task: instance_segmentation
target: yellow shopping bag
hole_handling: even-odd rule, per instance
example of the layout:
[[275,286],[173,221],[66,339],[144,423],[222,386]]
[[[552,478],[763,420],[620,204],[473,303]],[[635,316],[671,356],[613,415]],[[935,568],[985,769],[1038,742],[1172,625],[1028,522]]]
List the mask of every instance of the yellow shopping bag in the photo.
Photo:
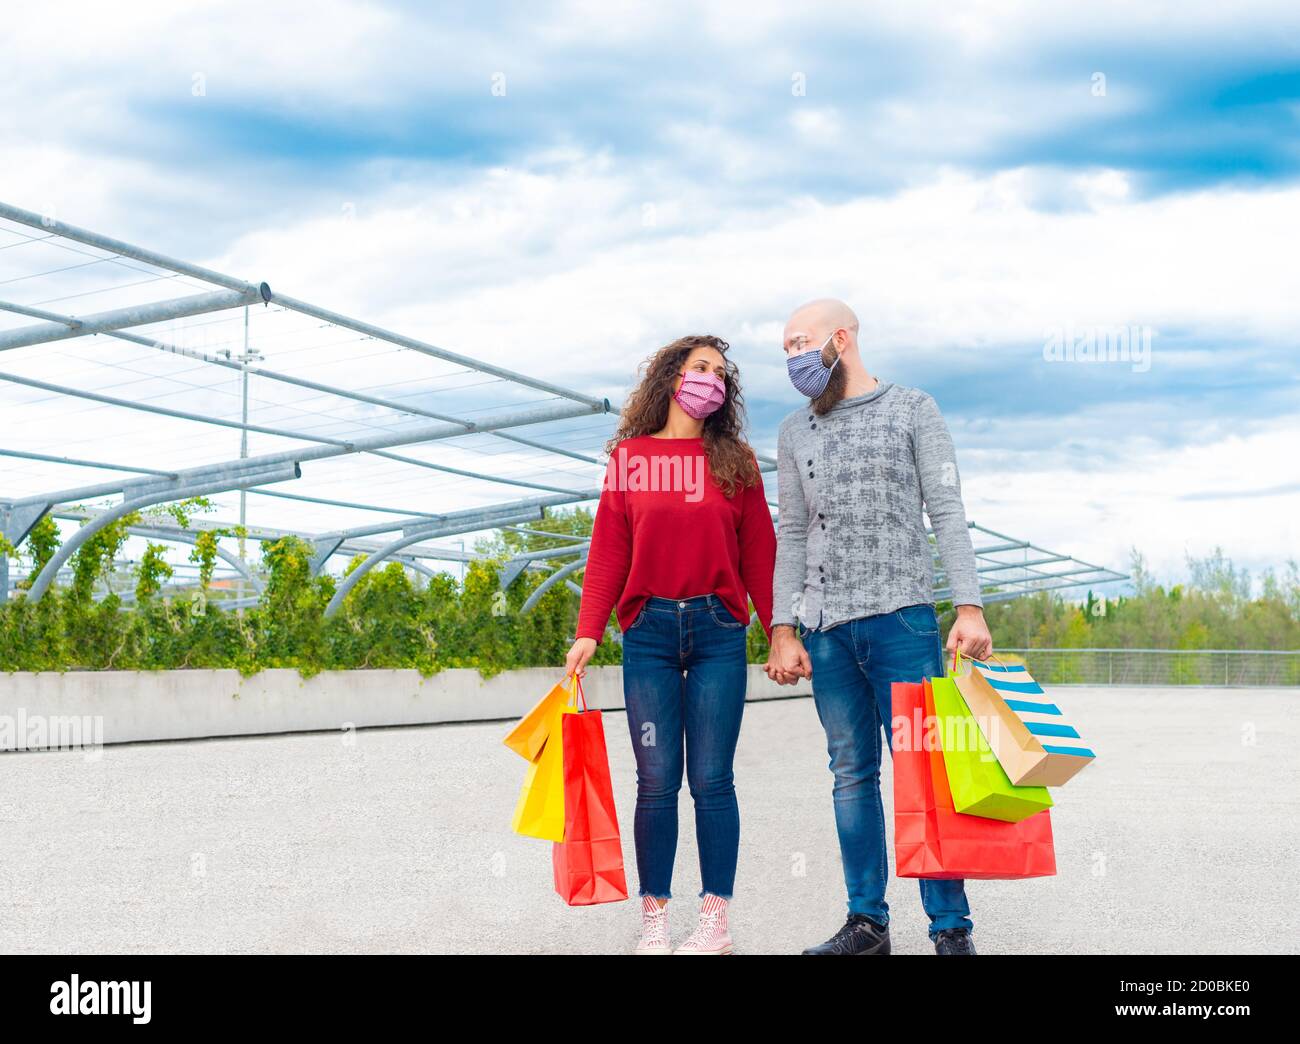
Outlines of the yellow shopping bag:
[[565,698],[562,702],[551,698],[555,690],[542,701],[546,704],[537,728],[531,732],[542,740],[540,750],[529,766],[512,819],[512,829],[518,834],[558,842],[563,842],[565,817],[563,749],[561,718],[570,700],[576,699],[576,677],[568,688],[556,686]]

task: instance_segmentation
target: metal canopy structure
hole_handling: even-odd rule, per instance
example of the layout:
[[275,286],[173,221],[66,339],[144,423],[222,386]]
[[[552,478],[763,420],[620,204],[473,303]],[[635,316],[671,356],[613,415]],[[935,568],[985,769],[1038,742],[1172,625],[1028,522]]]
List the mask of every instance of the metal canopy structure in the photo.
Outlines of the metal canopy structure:
[[[1021,540],[970,522],[982,600],[986,605],[1044,591],[1051,591],[1074,587],[1089,587],[1126,579],[1127,575],[1104,567],[1091,564],[1065,554],[1049,551],[1028,541]],[[935,550],[936,600],[951,599],[944,570]]]
[[[986,605],[1044,591],[1101,584],[1126,579],[1124,574],[1022,541],[971,522],[970,526],[982,599]],[[572,545],[515,555],[501,572],[501,583],[507,587],[525,570],[543,561],[553,565],[557,562],[566,563],[532,592],[524,606],[526,611],[554,584],[586,564],[589,540],[578,540]],[[936,575],[935,600],[950,600],[951,593],[933,534],[928,530]],[[751,613],[751,623],[757,618]]]
[[[94,533],[131,512],[205,495],[221,519],[198,516],[186,528],[157,513],[127,528],[131,537],[192,546],[199,531],[243,527],[250,541],[297,535],[313,544],[313,570],[325,569],[334,555],[368,557],[341,585],[327,612],[334,613],[355,584],[371,567],[394,560],[422,575],[476,557],[463,538],[484,531],[528,526],[548,507],[594,502],[618,409],[611,402],[285,295],[266,282],[242,280],[0,202],[0,380],[5,386],[4,424],[0,436],[0,533],[17,547],[43,515],[83,523],[31,582],[26,598],[39,599],[66,575],[68,560]],[[1123,575],[974,526],[992,542],[976,548],[987,600],[1120,579]],[[525,570],[554,570],[528,600],[526,610],[557,583],[579,592],[573,577],[586,562],[587,541],[576,537],[561,548],[518,556],[502,572],[507,587]],[[263,581],[246,559],[244,541],[225,538],[214,583],[230,595],[215,604],[234,609],[255,602]],[[249,496],[278,525],[248,525]],[[17,586],[0,554],[0,602]],[[170,589],[194,585],[182,564]],[[758,454],[765,475],[776,469],[773,457]]]
[[[539,519],[544,507],[587,502],[598,494],[602,446],[612,431],[615,412],[609,402],[277,293],[265,282],[240,279],[0,203],[0,379],[6,386],[4,437],[0,447],[0,531],[16,546],[45,513],[86,521],[32,581],[27,598],[42,598],[77,547],[103,526],[135,510],[198,496],[209,496],[224,522],[195,519],[189,530],[153,519],[128,531],[144,538],[190,543],[195,528],[246,526],[248,496],[264,499],[274,517],[314,544],[318,570],[335,554],[369,553],[367,567],[391,556],[413,567],[432,550],[423,541]],[[222,559],[254,592],[258,586],[240,554]],[[361,539],[381,534],[394,537],[371,544]],[[4,574],[0,600],[13,586]]]

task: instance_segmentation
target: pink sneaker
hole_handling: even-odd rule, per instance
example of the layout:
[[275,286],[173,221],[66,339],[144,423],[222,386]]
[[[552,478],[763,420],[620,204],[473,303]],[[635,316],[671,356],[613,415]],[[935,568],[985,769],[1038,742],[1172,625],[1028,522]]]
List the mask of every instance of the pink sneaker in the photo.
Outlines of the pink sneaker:
[[706,894],[702,900],[699,923],[689,938],[674,952],[678,955],[727,955],[732,953],[732,940],[728,930],[727,919],[727,911],[728,901],[712,894]]
[[638,955],[671,954],[666,921],[666,902],[662,907],[653,896],[643,896],[642,901],[642,935],[635,952]]

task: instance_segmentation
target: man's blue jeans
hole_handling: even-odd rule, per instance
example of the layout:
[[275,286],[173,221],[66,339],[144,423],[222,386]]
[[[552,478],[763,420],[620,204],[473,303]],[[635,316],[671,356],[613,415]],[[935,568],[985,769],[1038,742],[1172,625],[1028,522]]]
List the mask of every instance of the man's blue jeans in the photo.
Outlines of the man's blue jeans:
[[623,636],[623,678],[627,719],[637,765],[637,798],[633,825],[640,895],[669,899],[678,833],[678,799],[684,767],[694,802],[702,891],[729,900],[732,896],[738,856],[739,816],[732,766],[744,708],[747,675],[746,640],[748,621],[738,621],[715,594],[677,600],[652,597]]
[[[816,708],[826,735],[834,780],[833,801],[850,912],[862,914],[887,925],[890,913],[885,898],[888,868],[884,813],[880,791],[881,731],[889,744],[892,738],[891,684],[943,676],[943,657],[937,618],[932,605],[919,604],[888,613],[859,618],[825,629],[803,631],[803,638],[812,666],[812,684]],[[922,904],[930,920],[930,938],[946,928],[972,928],[963,880],[919,880]]]

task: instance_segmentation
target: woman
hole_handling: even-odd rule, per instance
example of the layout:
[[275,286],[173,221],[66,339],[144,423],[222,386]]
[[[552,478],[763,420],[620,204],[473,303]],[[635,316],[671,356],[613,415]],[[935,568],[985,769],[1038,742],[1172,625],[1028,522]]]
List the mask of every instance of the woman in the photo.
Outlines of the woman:
[[702,888],[699,924],[678,954],[724,954],[732,952],[727,916],[737,865],[739,822],[732,767],[743,713],[747,674],[746,640],[750,598],[769,638],[776,539],[755,455],[741,436],[744,413],[736,366],[726,358],[727,342],[713,336],[688,336],[659,349],[644,365],[644,375],[625,405],[618,430],[606,446],[610,456],[592,534],[576,638],[565,663],[568,671],[582,676],[615,608],[623,637],[623,674],[627,720],[638,766],[634,834],[642,909],[641,954],[670,953],[665,920],[678,833],[677,807],[684,766],[695,808]]

